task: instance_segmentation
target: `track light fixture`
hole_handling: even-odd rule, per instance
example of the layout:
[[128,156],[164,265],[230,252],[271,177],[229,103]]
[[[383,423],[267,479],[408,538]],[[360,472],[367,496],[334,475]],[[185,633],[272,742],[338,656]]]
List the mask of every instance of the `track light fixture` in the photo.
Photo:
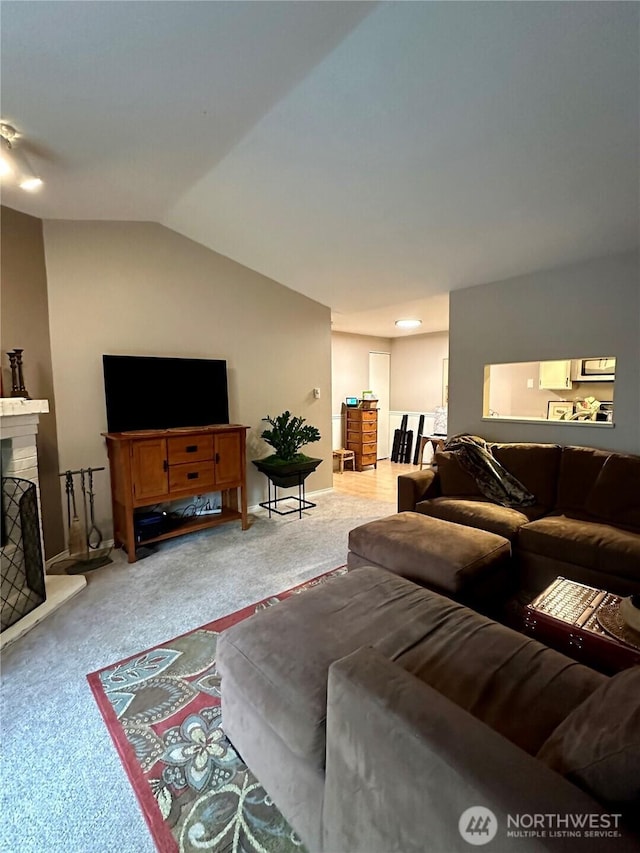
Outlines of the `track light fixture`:
[[43,182],[33,169],[26,156],[20,149],[15,147],[14,143],[18,135],[15,129],[10,125],[0,122],[0,176],[13,175],[19,186],[26,191],[33,192],[40,188]]

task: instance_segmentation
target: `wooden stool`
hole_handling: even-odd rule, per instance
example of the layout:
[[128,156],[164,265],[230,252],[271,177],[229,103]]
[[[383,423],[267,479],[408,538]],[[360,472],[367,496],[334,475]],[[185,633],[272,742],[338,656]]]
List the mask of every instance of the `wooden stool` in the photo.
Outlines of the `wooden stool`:
[[437,450],[444,448],[444,439],[436,436],[422,436],[420,441],[419,458],[419,467],[421,471],[423,467],[423,458],[424,450],[428,442],[431,442],[434,455]]
[[355,472],[355,455],[354,451],[348,450],[341,448],[333,451],[333,457],[338,459],[338,470],[341,475],[344,471],[344,463],[350,461],[353,469]]

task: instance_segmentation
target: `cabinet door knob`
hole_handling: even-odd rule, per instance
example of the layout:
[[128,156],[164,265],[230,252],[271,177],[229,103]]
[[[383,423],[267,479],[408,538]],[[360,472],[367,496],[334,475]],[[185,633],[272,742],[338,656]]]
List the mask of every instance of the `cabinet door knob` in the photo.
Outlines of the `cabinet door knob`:
[[216,452],[214,460],[216,464],[220,462],[220,457],[219,453]]
[[168,468],[168,464],[167,459],[164,459],[163,462],[163,471],[166,472],[167,472]]

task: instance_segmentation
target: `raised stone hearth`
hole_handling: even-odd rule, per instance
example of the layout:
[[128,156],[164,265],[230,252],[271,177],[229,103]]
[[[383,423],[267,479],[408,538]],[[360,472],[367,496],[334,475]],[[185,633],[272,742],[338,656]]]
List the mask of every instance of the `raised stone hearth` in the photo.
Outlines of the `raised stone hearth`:
[[[36,486],[39,517],[42,517],[40,502],[37,447],[37,435],[40,415],[49,412],[48,400],[28,400],[21,398],[0,398],[0,445],[2,456],[2,476],[16,478],[33,482]],[[0,650],[17,639],[53,612],[62,604],[86,586],[86,580],[83,575],[73,576],[45,576],[46,600],[21,619],[0,634]],[[42,529],[40,524],[41,545],[43,554]]]

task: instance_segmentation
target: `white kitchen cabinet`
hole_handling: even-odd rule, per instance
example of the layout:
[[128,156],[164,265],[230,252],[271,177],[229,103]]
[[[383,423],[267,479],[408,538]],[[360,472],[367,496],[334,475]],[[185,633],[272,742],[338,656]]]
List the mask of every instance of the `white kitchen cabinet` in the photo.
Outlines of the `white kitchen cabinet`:
[[571,372],[571,360],[560,360],[556,361],[548,361],[540,362],[539,373],[539,389],[559,390],[563,390],[572,388]]

